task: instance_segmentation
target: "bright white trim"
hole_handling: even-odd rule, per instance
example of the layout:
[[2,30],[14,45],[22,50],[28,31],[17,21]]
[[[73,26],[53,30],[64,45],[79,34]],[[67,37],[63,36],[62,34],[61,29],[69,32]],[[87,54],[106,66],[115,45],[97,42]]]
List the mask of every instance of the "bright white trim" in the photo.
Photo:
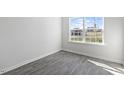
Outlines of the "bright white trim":
[[2,74],[11,70],[15,69],[19,67],[27,64],[40,59],[47,56],[55,53],[61,50],[60,48],[60,50],[56,50],[49,53],[47,53],[38,57],[28,60],[24,61],[19,64],[18,64],[8,67],[5,68],[0,71],[0,74]]
[[66,51],[79,54],[84,55],[91,57],[97,58],[109,61],[116,63],[118,63],[123,64],[124,62],[121,60],[114,59],[110,58],[108,58],[101,56],[94,55],[86,53],[85,53],[74,51],[67,49],[63,49],[63,51]]

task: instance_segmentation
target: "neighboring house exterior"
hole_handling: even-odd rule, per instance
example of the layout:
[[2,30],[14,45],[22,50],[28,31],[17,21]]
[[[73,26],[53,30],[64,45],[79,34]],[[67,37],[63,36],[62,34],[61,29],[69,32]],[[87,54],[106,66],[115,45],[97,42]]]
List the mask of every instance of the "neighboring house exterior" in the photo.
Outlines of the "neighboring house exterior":
[[83,32],[82,29],[74,28],[76,29],[71,30],[71,36],[82,36]]
[[[100,29],[93,27],[88,27],[87,30],[86,28],[84,33],[83,30],[78,28],[75,28],[71,30],[71,40],[78,41],[82,41],[84,36],[86,36],[85,37],[87,42],[92,42],[90,41],[94,42],[97,41],[98,42],[102,42],[102,38],[103,34],[102,36],[103,32],[102,34],[102,29]],[[84,34],[85,34],[86,35],[84,35]]]

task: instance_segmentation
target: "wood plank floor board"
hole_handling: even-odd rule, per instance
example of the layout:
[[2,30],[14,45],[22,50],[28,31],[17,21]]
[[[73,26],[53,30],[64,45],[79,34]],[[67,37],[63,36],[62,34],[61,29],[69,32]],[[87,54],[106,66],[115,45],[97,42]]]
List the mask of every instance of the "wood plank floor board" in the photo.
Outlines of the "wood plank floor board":
[[[42,69],[38,69],[40,70],[33,73],[32,74],[34,74],[34,73],[37,74],[52,74],[56,72],[60,73],[57,71],[61,70],[60,71],[65,73],[65,75],[69,69],[70,71],[72,67],[73,69],[73,65],[74,66],[78,64],[76,62],[80,62],[78,61],[82,58],[78,56],[74,59],[74,55],[68,54],[66,54],[62,57],[64,58],[60,58],[62,59],[56,61],[56,63],[55,61],[53,65],[53,63],[48,65],[46,65],[48,66],[43,69],[41,68]],[[75,65],[74,63],[75,62]],[[66,70],[66,73],[65,72]]]
[[[111,75],[111,73],[99,67],[92,63],[88,62],[88,59],[96,61],[99,61],[105,63],[105,60],[103,60],[99,59],[86,56],[73,53],[64,51],[60,51],[56,53],[43,58],[33,62],[25,65],[13,70],[3,74],[4,75]],[[111,62],[107,64],[112,64]]]
[[[78,67],[76,68],[79,69],[76,73],[82,75],[82,74],[87,75],[112,75],[110,72],[106,71],[103,69],[102,69],[99,67],[93,64],[94,63],[85,62],[82,66],[82,64]],[[83,68],[85,69],[80,69]]]

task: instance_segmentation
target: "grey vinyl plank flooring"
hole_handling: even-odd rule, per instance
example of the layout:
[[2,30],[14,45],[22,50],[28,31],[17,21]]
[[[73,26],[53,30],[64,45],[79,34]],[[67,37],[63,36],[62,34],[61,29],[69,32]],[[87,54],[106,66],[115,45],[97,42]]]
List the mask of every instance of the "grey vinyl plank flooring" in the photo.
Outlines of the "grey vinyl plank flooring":
[[[111,75],[111,73],[99,67],[92,63],[88,62],[88,59],[95,60],[105,63],[105,60],[101,60],[96,58],[93,58],[86,56],[73,53],[64,51],[60,51],[58,52],[53,54],[38,60],[33,62],[20,67],[8,72],[7,72],[2,75]],[[110,65],[113,66],[111,62],[106,62]]]

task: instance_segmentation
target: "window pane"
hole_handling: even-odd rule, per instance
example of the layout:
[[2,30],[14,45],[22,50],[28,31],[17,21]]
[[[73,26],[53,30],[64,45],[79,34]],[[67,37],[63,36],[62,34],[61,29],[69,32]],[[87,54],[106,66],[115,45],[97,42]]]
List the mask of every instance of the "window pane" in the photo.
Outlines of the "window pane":
[[86,30],[85,35],[85,42],[91,42],[98,43],[102,43],[103,42],[102,37],[103,39],[103,26],[104,26],[103,22],[104,24],[103,19],[102,17],[86,17],[85,20],[85,32]]
[[71,17],[70,20],[70,37],[72,41],[82,41],[83,39],[83,17]]
[[103,29],[104,24],[104,20],[103,22],[104,18],[102,17],[97,17],[95,18],[96,22],[96,27],[99,29]]
[[83,42],[96,43],[103,43],[103,36],[104,32],[103,34],[104,28],[104,18],[102,17],[70,17],[69,20],[69,27],[70,31],[69,29],[70,33],[69,31],[70,36],[70,40],[73,41],[78,41],[82,42],[83,40]]
[[85,17],[85,28],[88,29],[93,29],[94,27],[94,17]]
[[104,21],[103,17],[96,17],[96,42],[101,43],[103,42],[102,38],[103,40],[103,33],[104,27],[103,29],[104,25]]

